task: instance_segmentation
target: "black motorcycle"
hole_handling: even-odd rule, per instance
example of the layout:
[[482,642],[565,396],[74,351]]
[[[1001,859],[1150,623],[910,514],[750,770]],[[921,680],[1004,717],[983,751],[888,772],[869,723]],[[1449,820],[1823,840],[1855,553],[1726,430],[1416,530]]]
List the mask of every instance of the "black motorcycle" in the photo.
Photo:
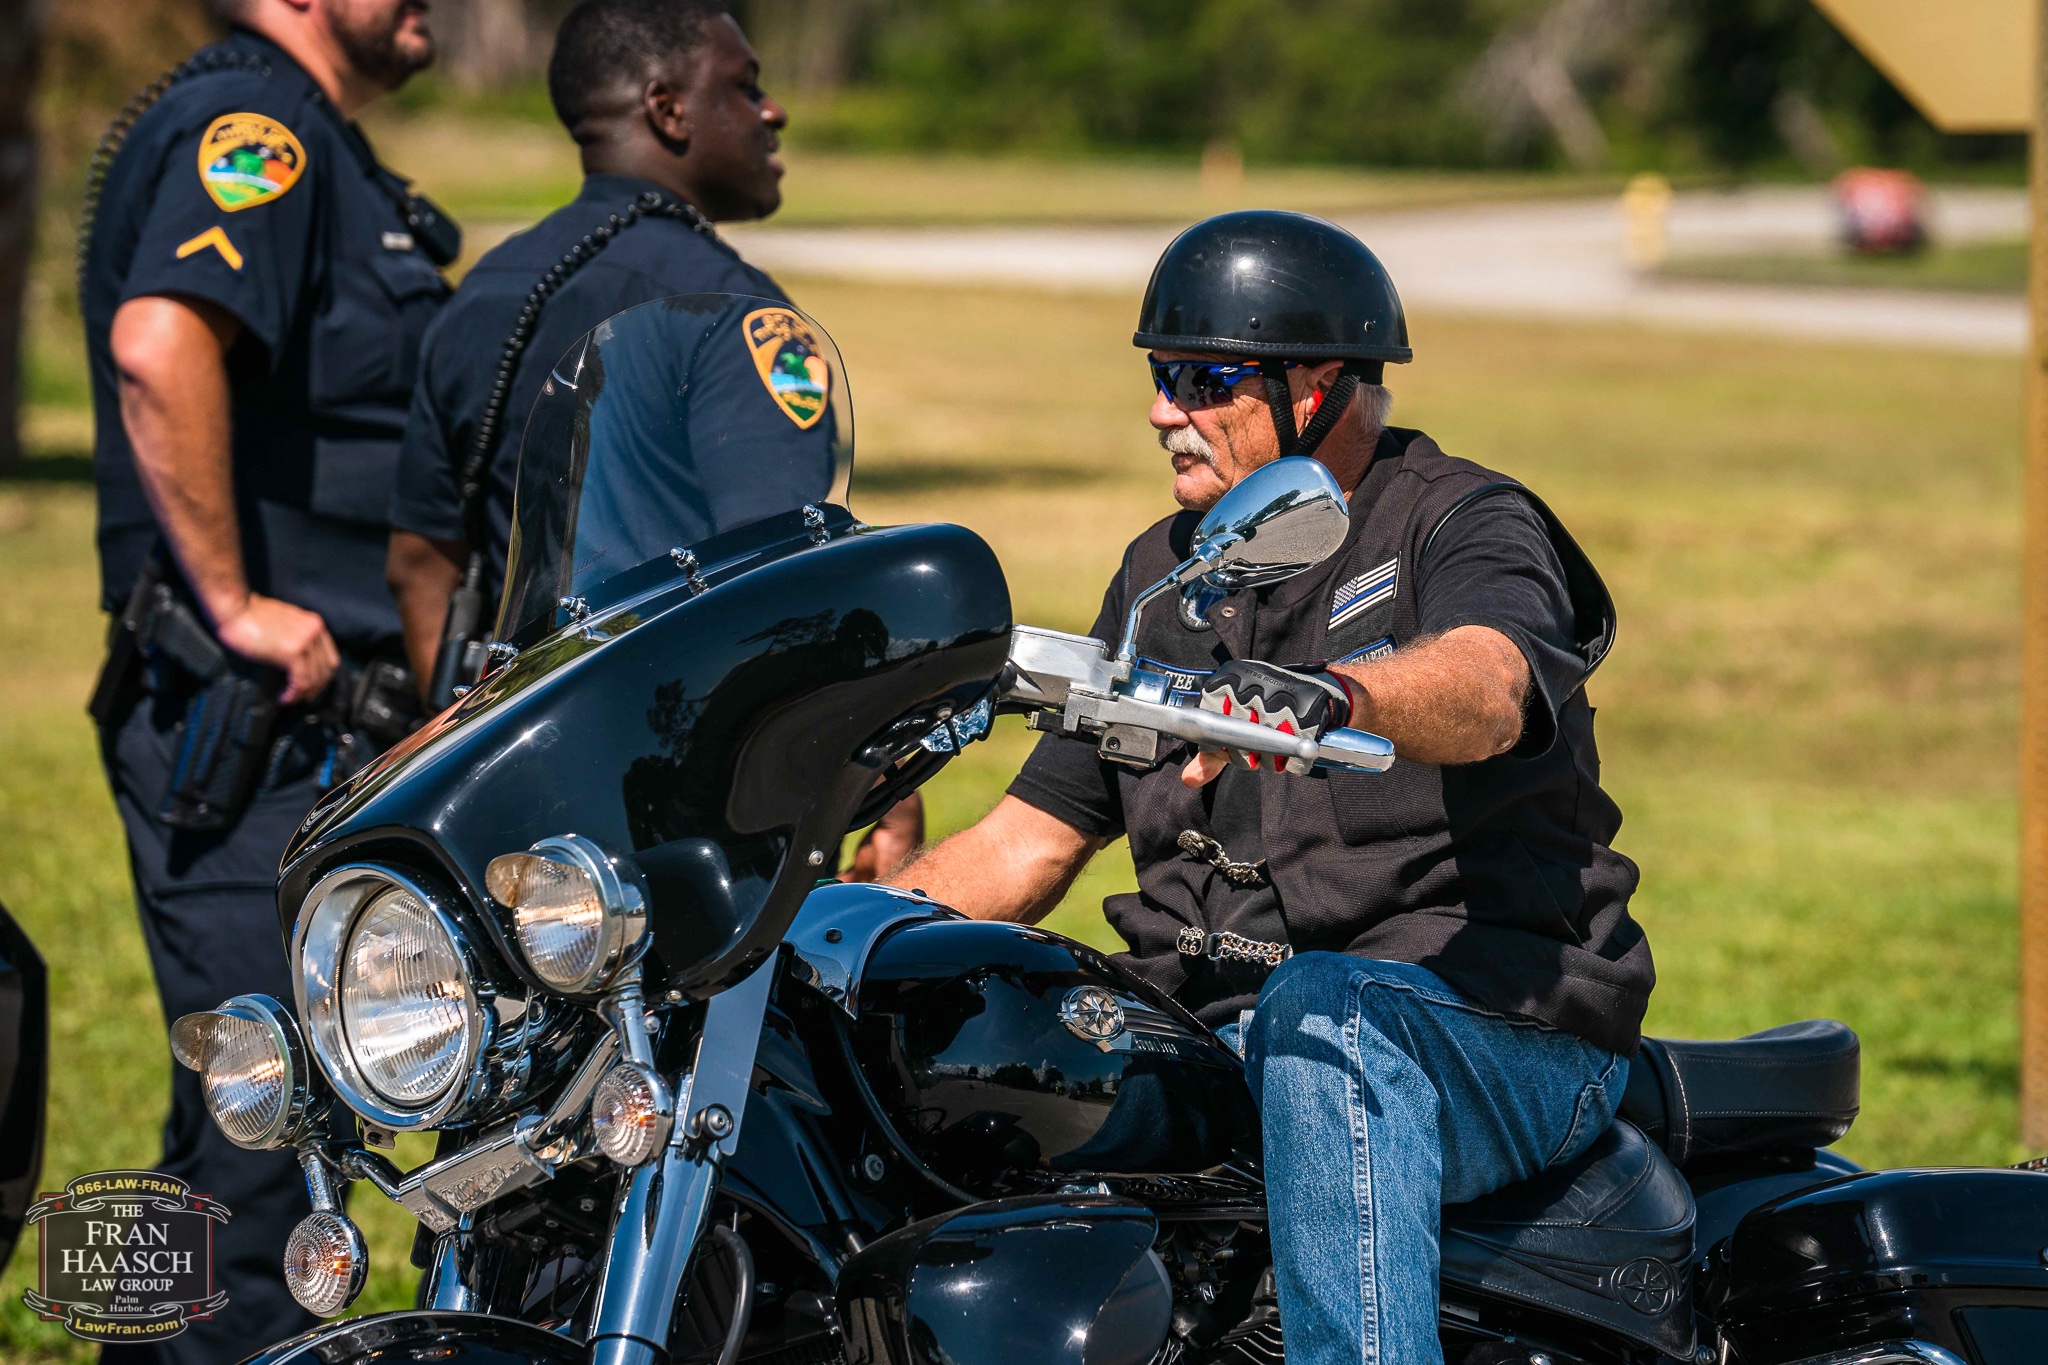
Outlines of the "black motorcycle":
[[[1171,1000],[1092,949],[1036,928],[969,920],[917,892],[828,882],[842,838],[930,775],[1003,710],[1094,739],[1105,758],[1152,764],[1179,743],[1283,753],[1357,782],[1394,761],[1386,741],[1349,730],[1311,741],[1203,711],[1120,644],[1013,626],[1003,572],[986,544],[956,525],[869,528],[846,512],[852,420],[838,355],[817,324],[773,300],[694,295],[630,309],[586,336],[554,369],[529,421],[519,468],[513,549],[490,668],[474,691],[314,809],[285,859],[278,900],[297,979],[294,1007],[251,995],[179,1021],[173,1040],[226,1134],[247,1148],[296,1147],[315,1205],[285,1252],[292,1292],[316,1314],[339,1314],[361,1289],[367,1253],[338,1193],[366,1181],[417,1217],[418,1309],[338,1322],[259,1354],[257,1361],[701,1362],[705,1365],[1279,1365],[1285,1348],[1274,1302],[1255,1112],[1238,1057]],[[2020,1170],[1864,1171],[1825,1150],[1858,1111],[1858,1042],[1845,1026],[1816,1021],[1726,1043],[1645,1042],[1620,1121],[1578,1160],[1443,1215],[1441,1341],[1456,1365],[2019,1365],[2048,1357],[2048,1176]],[[1139,599],[1276,582],[1326,558],[1344,537],[1344,499],[1319,464],[1283,459],[1240,483],[1201,523],[1190,561]],[[406,1173],[380,1153],[400,1131],[437,1131],[434,1159]]]

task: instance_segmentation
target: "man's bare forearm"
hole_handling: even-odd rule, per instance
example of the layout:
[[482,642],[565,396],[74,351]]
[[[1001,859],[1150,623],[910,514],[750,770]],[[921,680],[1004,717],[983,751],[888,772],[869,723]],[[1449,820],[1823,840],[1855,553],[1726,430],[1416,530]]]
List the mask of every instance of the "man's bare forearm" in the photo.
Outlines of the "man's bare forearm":
[[1055,908],[1104,840],[1086,834],[1015,797],[1007,796],[982,821],[930,848],[885,878],[890,884],[916,889],[974,918],[1034,924]]
[[1525,657],[1504,634],[1485,626],[1464,626],[1406,647],[1379,661],[1335,665],[1332,670],[1355,684],[1351,726],[1371,731],[1393,741],[1397,755],[1413,762],[1444,765],[1475,763],[1507,751],[1519,740],[1531,675]]
[[387,583],[398,606],[407,656],[423,694],[431,683],[445,626],[450,595],[460,583],[468,555],[467,542],[433,538],[402,530],[392,531],[387,554]]
[[238,614],[249,600],[233,487],[230,396],[225,354],[240,326],[232,317],[209,305],[148,296],[125,303],[114,318],[111,343],[119,374],[120,407],[141,483],[170,548],[200,604],[216,625]]
[[113,319],[110,340],[119,379],[120,406],[142,487],[184,578],[224,645],[242,657],[283,670],[287,678],[279,699],[286,703],[310,699],[325,689],[339,662],[338,650],[321,617],[301,607],[251,592],[243,556],[234,485],[230,390],[225,357],[240,329],[239,322],[212,303],[147,295],[123,304]]

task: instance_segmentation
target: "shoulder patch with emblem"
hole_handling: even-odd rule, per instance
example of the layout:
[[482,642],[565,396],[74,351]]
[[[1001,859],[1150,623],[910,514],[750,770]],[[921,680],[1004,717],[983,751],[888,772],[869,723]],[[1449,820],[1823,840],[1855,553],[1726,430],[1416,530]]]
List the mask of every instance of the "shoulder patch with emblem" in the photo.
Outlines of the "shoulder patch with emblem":
[[288,128],[265,115],[234,112],[215,119],[202,136],[197,157],[200,177],[210,197],[225,211],[233,212],[273,200],[287,192],[303,173],[306,159],[304,148]]
[[775,404],[801,429],[809,430],[823,417],[829,397],[831,378],[828,363],[820,353],[820,341],[814,329],[795,311],[785,308],[763,308],[746,315],[742,327],[759,375]]

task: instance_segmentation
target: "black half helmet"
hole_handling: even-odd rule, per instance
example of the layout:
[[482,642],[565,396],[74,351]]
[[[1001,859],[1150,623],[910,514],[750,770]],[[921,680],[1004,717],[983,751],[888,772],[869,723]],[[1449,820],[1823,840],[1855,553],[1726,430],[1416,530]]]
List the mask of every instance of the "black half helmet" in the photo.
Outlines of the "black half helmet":
[[1309,215],[1271,210],[1247,210],[1213,216],[1187,229],[1170,244],[1155,267],[1146,292],[1133,344],[1150,349],[1173,349],[1296,359],[1348,359],[1402,363],[1412,359],[1402,305],[1384,266],[1358,238],[1337,225]]
[[1213,216],[1183,231],[1167,248],[1156,265],[1146,291],[1134,344],[1147,349],[1209,352],[1272,360],[1345,360],[1344,372],[1308,428],[1297,434],[1279,366],[1266,367],[1268,394],[1283,454],[1309,454],[1348,404],[1358,382],[1379,383],[1384,363],[1412,360],[1402,304],[1383,264],[1357,237],[1333,223],[1305,214],[1273,210],[1245,210]]

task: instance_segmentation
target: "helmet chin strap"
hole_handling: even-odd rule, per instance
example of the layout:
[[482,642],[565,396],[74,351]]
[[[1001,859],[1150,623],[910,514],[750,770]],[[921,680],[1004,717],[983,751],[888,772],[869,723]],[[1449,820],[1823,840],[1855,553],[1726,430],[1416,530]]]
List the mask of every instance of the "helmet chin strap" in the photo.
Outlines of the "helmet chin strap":
[[1282,362],[1260,362],[1259,369],[1264,379],[1268,402],[1277,435],[1280,456],[1311,456],[1348,408],[1355,395],[1360,379],[1360,362],[1346,361],[1305,427],[1297,431],[1293,414],[1293,402]]

